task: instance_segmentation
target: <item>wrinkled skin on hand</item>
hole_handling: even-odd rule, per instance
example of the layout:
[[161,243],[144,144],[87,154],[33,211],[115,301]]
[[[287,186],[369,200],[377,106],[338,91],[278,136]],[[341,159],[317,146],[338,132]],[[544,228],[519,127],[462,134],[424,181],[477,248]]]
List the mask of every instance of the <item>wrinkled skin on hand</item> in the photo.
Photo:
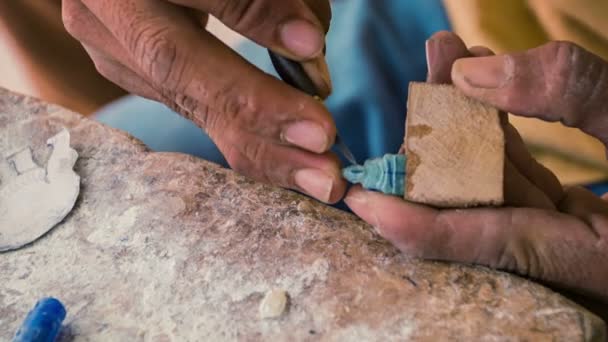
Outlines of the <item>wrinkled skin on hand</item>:
[[331,16],[328,0],[303,0],[285,1],[261,0],[62,0],[62,13],[64,24],[69,33],[82,43],[102,75],[130,92],[162,102],[193,121],[207,132],[217,145],[233,169],[254,179],[305,192],[325,202],[337,202],[344,193],[347,184],[341,178],[338,158],[328,151],[334,141],[336,132],[335,123],[323,105],[309,96],[258,70],[204,29],[210,14],[231,28],[262,45],[302,63],[324,97],[332,90],[323,52],[324,38]]
[[[570,291],[608,303],[608,203],[581,187],[563,188],[555,176],[531,157],[516,130],[510,124],[506,130],[505,196],[507,206],[500,208],[450,209],[441,210],[405,201],[400,198],[367,191],[355,186],[347,195],[346,202],[355,213],[375,227],[379,233],[405,253],[422,258],[483,265],[529,277],[559,289]],[[522,53],[496,56],[485,47],[467,48],[459,37],[449,32],[439,32],[427,42],[428,81],[435,83],[453,83],[467,95],[512,113],[552,121],[561,121],[568,125],[576,127],[608,143],[608,105],[605,101],[608,91],[608,63],[577,46],[566,42],[553,42]]]

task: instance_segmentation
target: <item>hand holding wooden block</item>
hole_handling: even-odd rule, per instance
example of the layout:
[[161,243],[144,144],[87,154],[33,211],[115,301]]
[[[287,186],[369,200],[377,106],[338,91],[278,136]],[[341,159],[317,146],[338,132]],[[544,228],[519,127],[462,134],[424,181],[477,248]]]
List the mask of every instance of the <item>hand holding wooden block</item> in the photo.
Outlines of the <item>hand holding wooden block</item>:
[[465,96],[453,86],[422,83],[411,83],[409,89],[408,111],[406,124],[405,151],[407,157],[405,199],[412,201],[439,207],[467,207],[483,205],[501,205],[504,201],[504,190],[505,138],[501,116],[498,110]]

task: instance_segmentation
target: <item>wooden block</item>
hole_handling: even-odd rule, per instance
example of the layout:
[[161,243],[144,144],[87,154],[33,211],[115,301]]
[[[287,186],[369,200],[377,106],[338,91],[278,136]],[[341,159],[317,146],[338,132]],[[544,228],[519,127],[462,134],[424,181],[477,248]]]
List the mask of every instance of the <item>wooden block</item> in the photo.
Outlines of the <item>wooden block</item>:
[[485,205],[501,205],[504,201],[503,183],[505,156],[505,139],[502,120],[498,110],[465,96],[453,86],[422,83],[411,83],[409,87],[408,111],[406,125],[405,151],[407,155],[405,196],[407,200],[440,207],[467,207]]

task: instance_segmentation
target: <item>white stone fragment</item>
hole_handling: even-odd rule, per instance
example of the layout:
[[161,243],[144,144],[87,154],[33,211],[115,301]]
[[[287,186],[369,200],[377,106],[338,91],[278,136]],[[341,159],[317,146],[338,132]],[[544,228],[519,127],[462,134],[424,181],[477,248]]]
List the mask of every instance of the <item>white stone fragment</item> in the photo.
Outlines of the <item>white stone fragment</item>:
[[11,155],[6,158],[12,167],[18,174],[22,174],[34,169],[39,168],[39,166],[33,161],[32,152],[30,147],[27,147]]
[[33,161],[30,148],[26,147],[15,153],[5,156],[0,155],[0,164],[4,164],[2,175],[4,179],[0,180],[0,252],[19,248],[39,238],[64,219],[74,206],[80,190],[80,178],[72,169],[78,157],[77,152],[70,147],[70,133],[65,129],[48,140],[47,144],[53,148],[45,169],[39,166]]
[[284,312],[287,306],[288,299],[288,295],[286,291],[281,289],[274,289],[267,292],[261,302],[259,308],[259,312],[260,318],[265,319],[277,318],[281,316]]

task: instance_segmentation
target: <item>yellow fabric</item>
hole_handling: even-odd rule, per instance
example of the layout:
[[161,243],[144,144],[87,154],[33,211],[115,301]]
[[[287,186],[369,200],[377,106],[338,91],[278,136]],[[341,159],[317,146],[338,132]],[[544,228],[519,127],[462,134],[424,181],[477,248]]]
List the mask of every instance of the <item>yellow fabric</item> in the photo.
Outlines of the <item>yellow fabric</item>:
[[[469,46],[480,45],[488,46],[498,53],[526,50],[552,40],[566,40],[574,42],[608,60],[608,1],[598,0],[443,0],[455,32],[462,37]],[[509,120],[520,132],[537,159],[555,172],[564,184],[588,183],[608,179],[608,163],[603,145],[599,141],[584,134],[576,129],[566,127],[558,123],[547,123],[539,120],[522,118],[511,115]]]

